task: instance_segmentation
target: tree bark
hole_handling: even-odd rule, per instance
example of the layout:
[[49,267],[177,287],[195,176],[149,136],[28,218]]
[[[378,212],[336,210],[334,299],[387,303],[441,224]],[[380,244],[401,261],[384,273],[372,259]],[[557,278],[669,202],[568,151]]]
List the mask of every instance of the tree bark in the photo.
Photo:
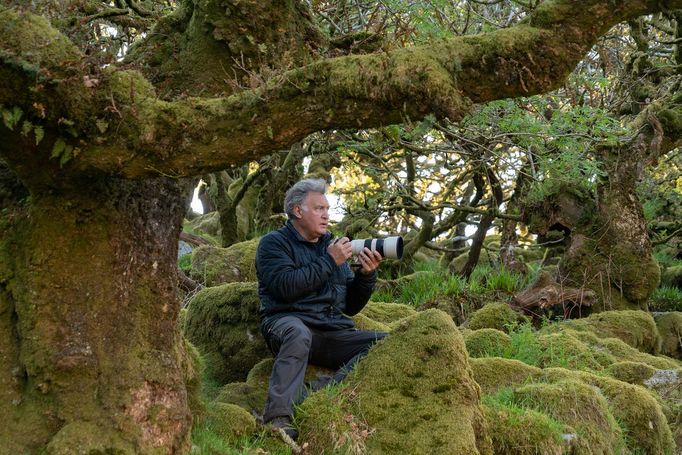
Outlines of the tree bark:
[[148,453],[159,449],[165,453],[186,452],[191,422],[187,379],[193,375],[183,341],[176,323],[179,307],[177,296],[177,240],[184,207],[178,183],[164,178],[135,183],[113,179],[100,179],[49,191],[31,191],[31,206],[22,213],[17,209],[0,234],[3,269],[0,279],[0,300],[2,320],[0,410],[5,422],[0,428],[0,439],[8,453],[39,452],[44,446],[54,453],[118,450],[124,453]]

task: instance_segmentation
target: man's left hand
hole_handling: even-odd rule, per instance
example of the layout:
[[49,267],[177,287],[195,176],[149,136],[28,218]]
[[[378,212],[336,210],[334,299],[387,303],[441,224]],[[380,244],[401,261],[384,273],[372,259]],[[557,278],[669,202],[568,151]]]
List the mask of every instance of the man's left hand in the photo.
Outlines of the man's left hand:
[[366,247],[357,255],[361,265],[360,271],[365,274],[369,274],[376,270],[382,260],[381,254],[377,251],[372,251]]

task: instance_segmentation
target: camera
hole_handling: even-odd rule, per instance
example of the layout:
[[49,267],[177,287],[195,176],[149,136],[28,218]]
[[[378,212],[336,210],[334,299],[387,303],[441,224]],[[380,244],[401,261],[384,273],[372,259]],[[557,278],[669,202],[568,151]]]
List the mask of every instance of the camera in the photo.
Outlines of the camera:
[[401,259],[403,252],[403,239],[399,236],[393,236],[382,239],[360,239],[351,241],[352,251],[353,255],[357,255],[366,247],[370,249],[370,251],[378,251],[384,258],[395,259]]

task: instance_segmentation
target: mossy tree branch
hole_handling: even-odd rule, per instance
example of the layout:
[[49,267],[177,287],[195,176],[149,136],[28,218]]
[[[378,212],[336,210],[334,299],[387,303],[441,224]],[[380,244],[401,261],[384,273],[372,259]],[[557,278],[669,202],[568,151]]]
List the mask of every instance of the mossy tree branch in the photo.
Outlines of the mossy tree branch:
[[[321,60],[270,80],[264,87],[217,99],[192,98],[170,102],[159,100],[150,84],[136,72],[114,71],[87,85],[87,69],[80,67],[77,50],[40,18],[11,10],[0,13],[2,40],[0,47],[0,74],[5,86],[0,95],[0,105],[21,108],[30,119],[43,123],[57,137],[63,130],[63,118],[74,122],[78,130],[73,145],[81,144],[79,155],[61,168],[54,166],[56,176],[107,173],[133,179],[162,175],[185,176],[204,174],[284,149],[312,132],[329,128],[368,127],[399,122],[406,117],[419,118],[429,113],[455,120],[461,118],[473,104],[508,97],[541,93],[557,87],[600,35],[619,22],[667,8],[682,8],[682,0],[660,1],[585,1],[557,0],[544,3],[527,20],[515,27],[475,36],[459,37],[423,46],[382,53]],[[44,140],[40,145],[19,138],[24,154],[0,145],[0,152],[13,167],[28,159],[48,161],[54,144]],[[45,35],[54,36],[54,43],[41,47],[33,45]],[[12,30],[21,28],[27,45],[11,38]],[[0,137],[17,134],[0,125]]]

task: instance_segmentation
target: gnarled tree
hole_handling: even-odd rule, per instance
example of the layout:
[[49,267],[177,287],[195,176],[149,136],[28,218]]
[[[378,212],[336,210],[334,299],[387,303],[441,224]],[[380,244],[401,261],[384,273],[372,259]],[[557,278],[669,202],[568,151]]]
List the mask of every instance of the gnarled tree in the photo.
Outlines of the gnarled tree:
[[[682,0],[546,1],[518,26],[490,33],[439,41],[408,48],[334,58],[317,58],[317,49],[325,44],[303,2],[184,1],[134,50],[127,65],[93,63],[75,38],[80,21],[48,21],[45,17],[57,10],[98,5],[90,2],[37,2],[26,8],[11,5],[0,10],[0,100],[4,120],[0,125],[0,156],[30,196],[4,208],[0,230],[0,410],[4,418],[0,439],[9,453],[70,450],[133,453],[181,453],[188,449],[191,419],[187,389],[189,360],[176,323],[179,307],[176,295],[176,247],[183,211],[181,178],[202,175],[288,148],[312,132],[329,128],[370,127],[431,114],[457,121],[474,104],[500,98],[541,93],[557,87],[600,35],[617,23],[665,8],[682,8]],[[291,69],[274,73],[267,81],[254,82],[241,57]]]

